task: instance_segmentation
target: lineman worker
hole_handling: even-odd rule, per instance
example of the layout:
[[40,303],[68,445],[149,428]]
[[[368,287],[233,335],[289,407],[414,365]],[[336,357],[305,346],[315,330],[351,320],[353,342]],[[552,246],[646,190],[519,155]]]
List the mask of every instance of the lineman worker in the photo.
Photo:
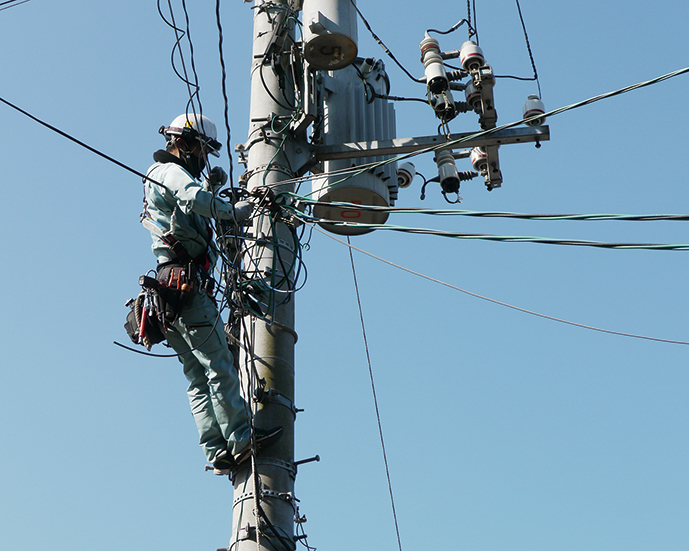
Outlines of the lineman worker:
[[[166,149],[156,151],[153,156],[155,162],[148,171],[145,183],[145,213],[153,241],[152,249],[157,258],[157,278],[160,285],[179,288],[180,277],[186,276],[184,270],[194,272],[190,296],[183,300],[163,331],[169,344],[177,353],[189,385],[187,390],[192,412],[200,437],[200,444],[216,474],[227,474],[251,455],[250,430],[247,412],[247,405],[241,396],[238,375],[224,333],[224,326],[215,303],[205,290],[218,256],[210,223],[212,218],[241,221],[250,217],[254,205],[246,200],[230,205],[214,195],[213,186],[222,187],[228,179],[222,168],[215,167],[202,184],[199,180],[207,162],[207,154],[219,156],[216,125],[207,117],[193,113],[186,113],[175,118],[170,125],[159,129],[166,139]],[[259,448],[273,444],[282,434],[282,426],[266,430],[256,429],[256,443]]]

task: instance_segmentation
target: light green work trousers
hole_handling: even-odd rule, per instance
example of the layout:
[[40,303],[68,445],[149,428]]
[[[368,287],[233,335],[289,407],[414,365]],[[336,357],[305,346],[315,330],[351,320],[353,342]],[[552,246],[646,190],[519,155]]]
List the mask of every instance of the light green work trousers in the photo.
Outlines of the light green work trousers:
[[194,294],[189,303],[184,306],[171,328],[165,330],[168,343],[178,353],[189,385],[187,391],[192,412],[199,434],[201,447],[210,463],[220,451],[229,450],[233,455],[243,450],[250,443],[250,431],[247,412],[247,404],[241,396],[238,375],[233,363],[233,358],[225,339],[223,322],[213,301],[206,294]]

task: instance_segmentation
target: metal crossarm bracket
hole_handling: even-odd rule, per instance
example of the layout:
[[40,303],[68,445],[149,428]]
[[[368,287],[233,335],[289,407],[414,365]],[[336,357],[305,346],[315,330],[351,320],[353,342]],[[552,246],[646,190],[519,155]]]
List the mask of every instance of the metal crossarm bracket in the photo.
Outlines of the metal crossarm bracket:
[[548,125],[538,127],[518,127],[505,129],[475,138],[470,138],[479,132],[472,132],[452,134],[446,137],[438,135],[432,136],[361,142],[355,142],[325,146],[314,146],[313,150],[317,161],[383,156],[394,156],[439,147],[457,140],[466,140],[456,144],[457,148],[485,147],[509,144],[549,141],[550,137]]

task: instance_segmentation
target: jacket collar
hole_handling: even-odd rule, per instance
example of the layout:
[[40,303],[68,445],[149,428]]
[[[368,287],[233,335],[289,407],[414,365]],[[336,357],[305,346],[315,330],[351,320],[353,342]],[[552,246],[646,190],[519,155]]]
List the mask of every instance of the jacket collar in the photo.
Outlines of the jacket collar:
[[189,168],[185,162],[181,159],[177,157],[169,152],[161,149],[154,152],[153,157],[154,161],[160,163],[173,163],[178,165],[182,167],[185,171],[190,172]]

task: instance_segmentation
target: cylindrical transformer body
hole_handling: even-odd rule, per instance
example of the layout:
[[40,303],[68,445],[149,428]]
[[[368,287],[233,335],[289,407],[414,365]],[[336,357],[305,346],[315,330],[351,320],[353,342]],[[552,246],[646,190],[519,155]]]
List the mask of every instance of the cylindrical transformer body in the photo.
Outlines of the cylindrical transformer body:
[[[323,144],[328,145],[393,139],[397,136],[394,106],[385,99],[373,97],[373,93],[384,95],[389,94],[389,83],[383,62],[379,60],[357,58],[352,66],[323,76],[324,99]],[[315,175],[313,179],[313,198],[322,203],[344,202],[372,206],[388,207],[394,204],[398,191],[397,164],[393,162],[366,170],[365,165],[386,160],[382,155],[362,158],[323,161],[323,176]],[[314,206],[314,215],[323,220],[371,224],[385,223],[388,213],[366,211],[327,204]],[[331,232],[343,235],[355,235],[369,233],[371,229],[336,225],[322,222],[321,226]]]
[[357,14],[355,9],[350,0],[304,0],[302,11],[303,15],[304,53],[307,62],[315,69],[329,71],[338,70],[348,66],[356,59],[358,51]]

